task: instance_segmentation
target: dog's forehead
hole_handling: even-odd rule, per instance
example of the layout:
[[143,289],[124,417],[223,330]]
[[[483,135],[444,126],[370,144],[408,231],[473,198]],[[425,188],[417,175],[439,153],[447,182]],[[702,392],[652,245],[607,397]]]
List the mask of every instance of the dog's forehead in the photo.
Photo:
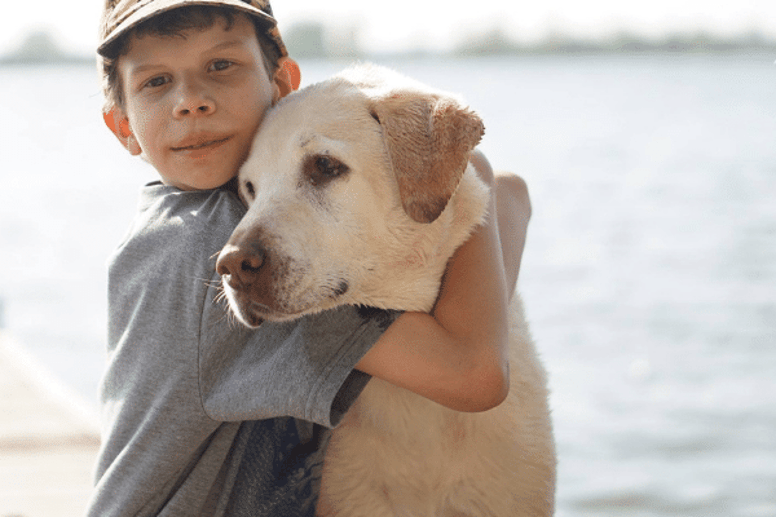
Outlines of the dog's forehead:
[[269,111],[254,141],[250,154],[240,172],[240,181],[251,180],[255,189],[265,191],[268,187],[272,190],[282,184],[298,183],[298,176],[302,169],[301,164],[306,157],[318,154],[331,155],[345,161],[353,158],[357,162],[372,159],[384,152],[379,124],[371,115],[371,101],[356,84],[346,78],[334,77],[288,95]]
[[336,125],[353,118],[368,114],[368,99],[361,89],[350,82],[341,78],[333,78],[310,86],[285,98],[276,107],[273,114],[273,123],[288,126],[287,121],[292,121],[296,127],[308,127],[313,125],[326,124]]
[[371,114],[371,101],[359,87],[342,78],[334,78],[312,85],[288,96],[273,108],[265,120],[254,144],[253,152],[273,156],[275,160],[286,160],[300,152],[312,152],[328,147],[334,152],[339,147],[345,147],[348,142],[362,144],[369,127],[376,130],[376,123]]

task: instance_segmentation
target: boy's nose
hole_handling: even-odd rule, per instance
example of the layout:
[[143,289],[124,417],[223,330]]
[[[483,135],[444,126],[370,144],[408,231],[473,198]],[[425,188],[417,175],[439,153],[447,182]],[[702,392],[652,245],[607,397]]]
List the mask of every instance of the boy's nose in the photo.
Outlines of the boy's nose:
[[212,105],[203,102],[193,105],[189,107],[181,108],[178,115],[185,116],[192,114],[199,115],[203,115],[208,114],[212,112]]
[[211,96],[203,89],[190,86],[181,88],[179,100],[175,108],[175,116],[181,117],[207,115],[212,114],[215,110],[215,103]]

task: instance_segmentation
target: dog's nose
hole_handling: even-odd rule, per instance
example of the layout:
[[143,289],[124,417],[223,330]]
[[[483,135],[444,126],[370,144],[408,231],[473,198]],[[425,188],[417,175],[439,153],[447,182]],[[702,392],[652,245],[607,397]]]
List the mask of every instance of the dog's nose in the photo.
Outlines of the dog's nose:
[[235,245],[227,244],[219,255],[216,265],[216,270],[231,287],[236,289],[249,286],[254,283],[261,270],[266,258],[266,252],[262,246],[252,246],[250,250]]

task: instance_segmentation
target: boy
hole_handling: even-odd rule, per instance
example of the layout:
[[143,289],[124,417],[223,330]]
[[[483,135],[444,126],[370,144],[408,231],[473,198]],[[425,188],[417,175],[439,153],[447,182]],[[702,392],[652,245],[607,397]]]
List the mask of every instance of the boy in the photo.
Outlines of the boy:
[[[94,516],[134,515],[193,516],[204,515],[313,516],[328,428],[335,427],[372,374],[455,409],[473,411],[495,407],[506,395],[508,368],[505,357],[507,286],[514,286],[523,240],[506,243],[504,256],[512,266],[505,281],[496,222],[491,218],[454,257],[433,315],[413,313],[364,316],[350,306],[284,324],[265,323],[251,331],[230,322],[224,305],[217,302],[219,292],[214,255],[221,249],[245,210],[230,188],[266,109],[298,86],[298,69],[287,55],[266,0],[107,0],[100,44],[107,100],[106,121],[127,151],[152,163],[162,180],[144,187],[137,218],[111,261],[109,277],[109,363],[102,385],[103,445],[97,467],[97,486],[88,514]],[[512,204],[527,200],[522,182],[513,178],[499,194]],[[502,211],[503,222],[525,227],[527,201],[515,209]],[[473,160],[482,175],[489,177],[488,164],[479,154]]]

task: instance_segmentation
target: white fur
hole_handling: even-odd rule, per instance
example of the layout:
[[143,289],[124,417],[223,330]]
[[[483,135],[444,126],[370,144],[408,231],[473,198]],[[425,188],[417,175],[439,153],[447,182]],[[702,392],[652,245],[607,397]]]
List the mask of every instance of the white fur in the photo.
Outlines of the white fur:
[[[369,108],[394,91],[408,96],[428,94],[430,89],[380,68],[359,68],[291,95],[269,113],[239,176],[240,192],[250,209],[224,251],[244,244],[249,234],[267,248],[266,267],[275,269],[262,287],[273,292],[256,304],[257,293],[224,285],[233,310],[245,323],[255,323],[261,318],[284,320],[346,303],[414,311],[431,310],[447,260],[483,219],[489,192],[470,165],[445,210],[432,224],[413,221],[404,211],[381,129]],[[546,377],[529,334],[518,294],[511,305],[510,366],[510,396],[494,410],[476,414],[456,412],[378,379],[372,379],[334,434],[327,452],[319,513],[343,516],[547,516],[554,511],[555,456],[547,399]],[[334,156],[350,170],[322,187],[312,185],[302,172],[304,160],[313,155]],[[251,182],[256,198],[247,193],[247,182]],[[347,283],[346,293],[335,290]]]

